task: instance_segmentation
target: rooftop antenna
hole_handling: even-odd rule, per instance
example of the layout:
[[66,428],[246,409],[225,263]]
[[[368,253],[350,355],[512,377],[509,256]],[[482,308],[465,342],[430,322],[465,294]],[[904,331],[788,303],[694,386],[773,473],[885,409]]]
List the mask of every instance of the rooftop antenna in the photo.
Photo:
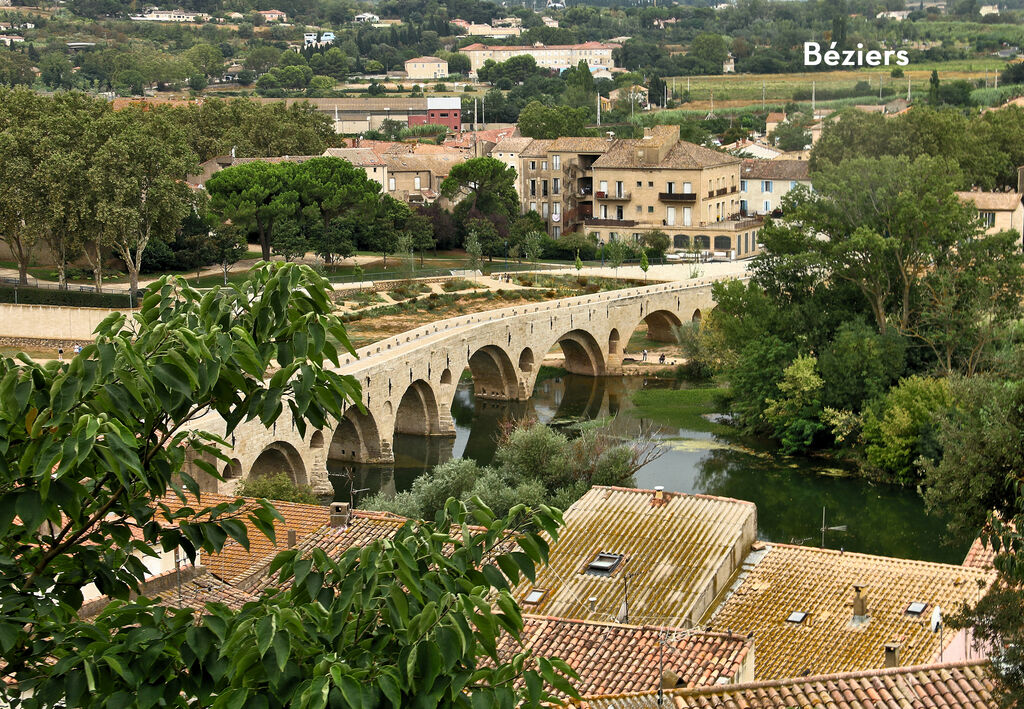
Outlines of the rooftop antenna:
[[911,80],[908,76],[907,98],[908,103],[911,99]]
[[601,124],[601,96],[599,93],[596,98],[597,104],[597,125],[600,126]]
[[844,532],[848,531],[847,525],[826,526],[826,509],[823,505],[822,514],[821,541],[821,548],[825,548],[825,531],[831,531]]

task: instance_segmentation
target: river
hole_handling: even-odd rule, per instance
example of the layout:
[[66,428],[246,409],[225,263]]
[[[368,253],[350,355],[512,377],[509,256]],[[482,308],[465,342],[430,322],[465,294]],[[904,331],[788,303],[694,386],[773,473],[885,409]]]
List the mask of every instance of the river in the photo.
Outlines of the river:
[[631,398],[638,389],[671,386],[664,381],[639,377],[593,378],[569,374],[539,381],[530,400],[523,402],[476,402],[470,381],[460,383],[451,409],[456,428],[455,438],[430,439],[413,436],[398,436],[394,443],[396,463],[392,466],[361,466],[344,475],[345,469],[332,463],[330,470],[337,500],[349,500],[352,483],[358,491],[354,499],[381,489],[394,492],[407,489],[415,478],[434,465],[453,456],[470,457],[482,464],[491,463],[495,448],[495,437],[502,419],[527,415],[552,425],[569,425],[581,419],[615,415],[615,424],[626,436],[644,429],[661,439],[666,452],[636,473],[636,484],[643,489],[661,485],[670,491],[716,495],[752,501],[757,505],[759,535],[763,540],[821,545],[823,509],[826,529],[825,546],[888,556],[961,564],[971,540],[949,540],[943,519],[926,514],[921,498],[912,490],[875,483],[850,475],[851,471],[830,461],[792,458],[777,455],[767,443],[729,434],[715,434],[667,425],[664,421],[639,418]]

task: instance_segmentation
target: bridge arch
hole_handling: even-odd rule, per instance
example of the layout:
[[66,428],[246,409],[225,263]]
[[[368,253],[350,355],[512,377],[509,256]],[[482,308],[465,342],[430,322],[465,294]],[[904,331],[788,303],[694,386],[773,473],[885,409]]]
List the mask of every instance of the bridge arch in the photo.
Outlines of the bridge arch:
[[702,311],[698,308],[694,310],[694,311],[691,317],[691,322],[699,324],[702,320]]
[[648,339],[660,342],[675,342],[676,340],[674,329],[680,326],[682,322],[676,314],[669,310],[655,310],[642,319],[646,322],[648,331]]
[[353,462],[367,462],[381,458],[381,441],[378,426],[370,411],[362,412],[353,407],[348,409],[340,421],[332,436],[327,457],[329,461]]
[[495,345],[485,345],[472,354],[468,361],[469,368],[472,374],[475,397],[486,399],[501,399],[505,400],[517,398],[519,381],[516,370],[508,353],[500,347]]
[[324,447],[324,436],[322,431],[315,431],[312,435],[310,441],[310,449],[320,449]]
[[299,485],[307,484],[306,468],[301,454],[293,445],[285,441],[277,441],[266,446],[253,463],[250,469],[249,477],[254,478],[282,472],[287,474],[293,482]]
[[417,379],[409,385],[401,398],[395,414],[394,432],[398,433],[418,435],[436,435],[440,433],[440,413],[436,397],[430,385],[422,379]]
[[519,361],[519,370],[525,373],[528,373],[532,371],[535,363],[535,359],[533,351],[530,347],[525,347],[520,354]]
[[565,357],[565,368],[568,372],[590,376],[601,376],[606,372],[605,358],[601,346],[590,332],[580,329],[574,329],[563,334],[557,341],[561,348]]

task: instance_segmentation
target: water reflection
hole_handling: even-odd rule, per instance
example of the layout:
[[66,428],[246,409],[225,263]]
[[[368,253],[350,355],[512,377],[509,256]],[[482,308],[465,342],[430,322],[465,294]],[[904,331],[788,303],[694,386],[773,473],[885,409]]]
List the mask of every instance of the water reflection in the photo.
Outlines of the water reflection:
[[765,447],[743,439],[726,440],[707,433],[680,429],[637,418],[631,402],[632,393],[646,386],[662,386],[666,384],[637,377],[601,378],[567,375],[539,382],[531,399],[524,402],[475,401],[470,382],[459,384],[452,408],[456,437],[439,438],[399,435],[394,439],[395,464],[389,465],[330,467],[337,500],[350,500],[350,488],[391,493],[408,489],[417,476],[453,456],[471,458],[484,465],[492,462],[502,421],[527,417],[558,426],[567,426],[579,420],[615,415],[615,426],[626,437],[646,428],[665,440],[666,452],[636,475],[637,485],[647,488],[662,484],[669,491],[709,494],[752,501],[757,505],[759,536],[769,541],[820,544],[823,505],[828,527],[846,525],[847,531],[826,532],[827,547],[891,556],[961,563],[970,540],[946,540],[944,520],[925,514],[922,501],[915,492],[848,476],[831,461],[807,461],[776,457]]

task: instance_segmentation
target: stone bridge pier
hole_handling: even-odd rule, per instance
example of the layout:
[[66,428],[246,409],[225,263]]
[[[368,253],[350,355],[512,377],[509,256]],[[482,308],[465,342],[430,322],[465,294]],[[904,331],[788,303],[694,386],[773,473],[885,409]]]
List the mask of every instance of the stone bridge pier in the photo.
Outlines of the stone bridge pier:
[[[624,348],[639,325],[645,322],[650,340],[675,342],[674,328],[685,322],[697,321],[714,306],[710,281],[694,283],[669,283],[500,309],[431,323],[359,349],[357,357],[345,357],[339,371],[357,378],[362,389],[362,406],[351,404],[335,427],[299,436],[285,411],[277,425],[268,430],[257,423],[244,424],[235,431],[231,465],[223,467],[227,481],[219,484],[207,476],[204,486],[230,493],[241,477],[285,471],[297,482],[312,485],[317,491],[328,492],[327,461],[345,463],[392,463],[396,434],[431,437],[452,437],[455,432],[451,409],[459,380],[468,369],[476,399],[523,400],[531,397],[542,358],[556,346],[564,353],[566,371],[588,377],[621,374]],[[217,431],[217,421],[198,422]]]

